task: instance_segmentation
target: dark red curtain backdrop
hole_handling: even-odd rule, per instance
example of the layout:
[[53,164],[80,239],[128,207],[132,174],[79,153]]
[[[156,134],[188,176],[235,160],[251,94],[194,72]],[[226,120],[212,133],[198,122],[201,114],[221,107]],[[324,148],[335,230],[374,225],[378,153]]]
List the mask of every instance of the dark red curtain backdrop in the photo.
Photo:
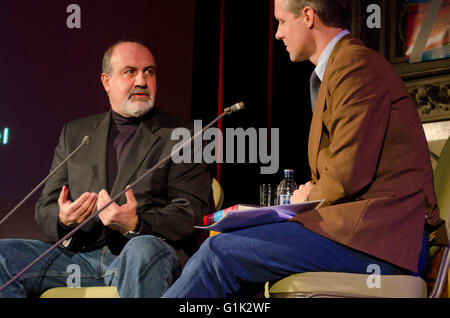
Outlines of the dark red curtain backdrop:
[[[307,143],[311,113],[309,97],[309,77],[313,68],[311,62],[299,63],[291,63],[282,42],[275,40],[276,23],[273,16],[273,1],[212,0],[197,0],[196,11],[192,101],[192,118],[201,118],[205,123],[217,116],[221,109],[240,101],[245,103],[246,109],[229,117],[225,117],[220,126],[223,132],[228,128],[278,128],[280,132],[280,162],[278,174],[270,175],[260,175],[260,164],[248,164],[226,163],[212,167],[211,171],[218,178],[225,192],[225,206],[241,203],[259,204],[259,183],[279,183],[282,178],[282,170],[288,168],[294,169],[296,173],[295,178],[298,183],[307,181],[310,176],[307,160]],[[228,142],[224,136],[224,145]]]

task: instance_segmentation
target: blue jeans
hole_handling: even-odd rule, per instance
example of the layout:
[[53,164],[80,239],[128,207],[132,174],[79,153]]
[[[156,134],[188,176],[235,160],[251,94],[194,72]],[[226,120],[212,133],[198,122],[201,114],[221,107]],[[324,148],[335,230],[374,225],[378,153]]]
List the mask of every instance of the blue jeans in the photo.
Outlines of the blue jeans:
[[[213,236],[204,242],[197,253],[193,255],[184,268],[181,276],[163,296],[168,298],[185,297],[191,298],[198,297],[215,297],[240,296],[244,295],[253,296],[262,290],[264,283],[268,281],[277,281],[291,274],[312,271],[323,271],[361,273],[368,274],[368,265],[375,264],[379,266],[382,275],[397,274],[410,274],[404,269],[344,246],[321,236],[304,228],[301,224],[293,222],[285,222],[259,226]],[[420,267],[424,265],[426,256],[426,248],[422,248]]]
[[[176,279],[181,274],[181,267],[173,248],[157,237],[149,235],[142,235],[129,240],[119,255],[112,254],[108,247],[88,252],[80,253],[61,248],[57,248],[32,267],[1,293],[0,297],[23,297],[38,296],[49,288],[65,286],[85,287],[92,286],[116,286],[120,297],[128,298],[143,297],[160,297]],[[2,239],[0,243],[0,286],[6,282],[50,247],[48,243],[35,240],[13,239]]]

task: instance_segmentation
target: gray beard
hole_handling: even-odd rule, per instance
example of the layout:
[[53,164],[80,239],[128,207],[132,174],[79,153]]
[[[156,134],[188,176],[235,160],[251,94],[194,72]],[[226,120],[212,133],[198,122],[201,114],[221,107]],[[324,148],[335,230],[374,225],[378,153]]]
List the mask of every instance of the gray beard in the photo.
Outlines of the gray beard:
[[137,101],[133,102],[129,97],[125,99],[120,108],[122,112],[123,113],[129,115],[129,116],[138,118],[146,114],[154,105],[154,98],[151,96],[149,96],[149,100],[146,102],[141,101]]

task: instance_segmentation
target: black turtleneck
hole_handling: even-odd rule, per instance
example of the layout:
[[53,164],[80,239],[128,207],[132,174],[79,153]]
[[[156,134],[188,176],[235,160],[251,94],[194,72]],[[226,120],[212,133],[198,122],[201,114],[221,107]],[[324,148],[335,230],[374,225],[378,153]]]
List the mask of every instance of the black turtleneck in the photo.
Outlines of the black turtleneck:
[[139,125],[143,118],[128,117],[124,117],[113,111],[112,112],[112,117],[108,141],[108,183],[109,191],[111,191],[117,176],[118,170],[127,154],[132,140]]

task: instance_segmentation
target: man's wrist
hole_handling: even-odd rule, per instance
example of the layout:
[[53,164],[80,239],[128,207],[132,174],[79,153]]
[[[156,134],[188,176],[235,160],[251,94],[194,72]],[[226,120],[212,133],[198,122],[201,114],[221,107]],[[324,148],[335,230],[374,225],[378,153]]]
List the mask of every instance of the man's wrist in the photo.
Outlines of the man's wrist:
[[129,238],[131,238],[135,236],[139,235],[142,229],[142,223],[139,217],[138,216],[136,225],[134,229],[130,231],[124,232],[123,235]]

